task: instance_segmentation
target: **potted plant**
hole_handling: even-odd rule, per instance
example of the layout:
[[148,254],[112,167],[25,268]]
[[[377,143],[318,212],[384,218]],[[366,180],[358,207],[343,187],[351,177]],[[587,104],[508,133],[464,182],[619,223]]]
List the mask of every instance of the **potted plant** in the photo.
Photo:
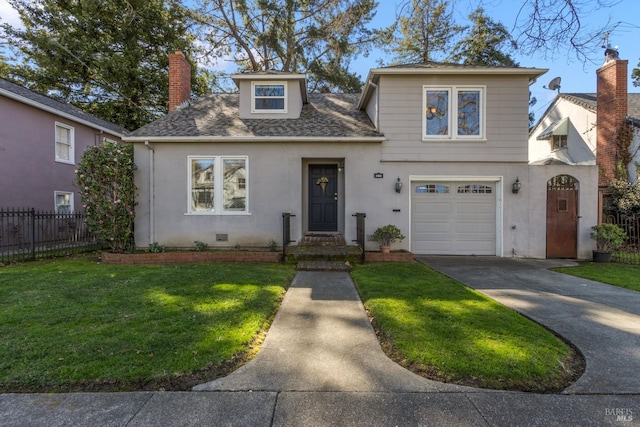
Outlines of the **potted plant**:
[[389,253],[392,244],[397,241],[402,241],[405,237],[401,232],[399,228],[391,224],[379,227],[375,230],[370,239],[380,244],[380,248],[383,253]]
[[624,230],[615,224],[610,224],[605,223],[591,227],[593,228],[590,237],[596,241],[596,250],[593,251],[593,262],[610,262],[613,251],[620,248],[626,240],[627,236]]

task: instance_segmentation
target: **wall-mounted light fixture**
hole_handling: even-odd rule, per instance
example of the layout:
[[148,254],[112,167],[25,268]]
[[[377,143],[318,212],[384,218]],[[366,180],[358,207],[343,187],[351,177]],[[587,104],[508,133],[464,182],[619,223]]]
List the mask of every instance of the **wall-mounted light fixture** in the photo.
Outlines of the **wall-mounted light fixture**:
[[401,193],[402,188],[403,184],[401,181],[400,177],[398,177],[396,182],[395,185],[395,190],[397,193]]
[[512,193],[516,194],[520,191],[521,187],[521,181],[520,183],[519,178],[518,176],[514,182],[513,181],[512,188]]
[[343,172],[344,170],[344,163],[339,163],[338,166],[338,172]]

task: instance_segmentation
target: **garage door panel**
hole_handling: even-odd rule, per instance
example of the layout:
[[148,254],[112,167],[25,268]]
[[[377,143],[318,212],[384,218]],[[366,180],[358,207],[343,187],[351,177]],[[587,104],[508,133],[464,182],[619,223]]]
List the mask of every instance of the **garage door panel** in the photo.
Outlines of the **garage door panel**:
[[451,231],[451,223],[447,222],[437,222],[426,222],[414,223],[413,230],[413,234],[421,234],[428,233],[432,234],[445,233],[448,235]]
[[451,193],[415,193],[415,187],[425,183],[413,183],[412,188],[412,251],[417,254],[489,255],[496,255],[496,212],[495,183],[477,184],[490,189],[483,193],[458,193],[455,189],[460,188],[464,189],[469,183],[439,182],[430,184],[449,186]]

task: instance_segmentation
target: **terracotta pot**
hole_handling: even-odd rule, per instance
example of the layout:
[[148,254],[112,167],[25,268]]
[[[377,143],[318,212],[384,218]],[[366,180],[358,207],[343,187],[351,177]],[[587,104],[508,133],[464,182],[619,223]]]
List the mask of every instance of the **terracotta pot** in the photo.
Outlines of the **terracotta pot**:
[[381,252],[384,253],[390,253],[390,246],[381,245],[380,248]]

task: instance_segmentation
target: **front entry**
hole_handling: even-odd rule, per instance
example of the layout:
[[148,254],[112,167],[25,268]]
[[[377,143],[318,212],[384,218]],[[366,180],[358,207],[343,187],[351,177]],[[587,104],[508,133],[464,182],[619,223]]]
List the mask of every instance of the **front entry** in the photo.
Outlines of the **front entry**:
[[547,226],[546,239],[547,243],[546,254],[546,258],[577,258],[577,252],[578,201],[579,189],[578,182],[574,177],[567,175],[558,175],[547,182]]
[[317,165],[313,164],[309,166],[309,181],[308,185],[309,203],[309,231],[338,231],[338,223],[337,219],[338,215],[338,166],[334,164],[332,165]]

